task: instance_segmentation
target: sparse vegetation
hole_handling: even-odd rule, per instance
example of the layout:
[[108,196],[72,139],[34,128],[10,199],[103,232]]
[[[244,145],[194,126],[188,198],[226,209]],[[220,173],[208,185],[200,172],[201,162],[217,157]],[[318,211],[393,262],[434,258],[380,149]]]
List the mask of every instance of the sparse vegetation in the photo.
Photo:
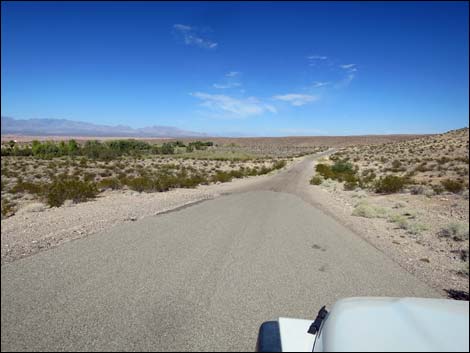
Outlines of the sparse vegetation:
[[75,202],[83,202],[95,197],[98,193],[98,189],[94,183],[87,182],[76,179],[66,179],[64,180],[57,180],[46,186],[44,196],[48,205],[52,207],[59,207],[67,200],[71,200]]
[[444,189],[447,191],[454,193],[458,193],[464,190],[464,185],[461,181],[448,179],[442,181],[441,182],[441,183]]
[[395,193],[401,191],[408,182],[407,178],[392,175],[388,175],[387,177],[381,178],[376,182],[375,187],[375,192],[380,193]]
[[373,205],[365,201],[360,201],[355,207],[353,211],[352,215],[355,216],[367,218],[387,218],[389,211],[385,208]]
[[313,176],[310,181],[310,184],[315,185],[321,185],[324,179],[320,176]]
[[469,224],[464,222],[451,222],[442,228],[440,232],[439,231],[439,236],[446,238],[450,238],[457,241],[469,240]]
[[[51,206],[60,206],[67,199],[71,199],[75,202],[81,202],[94,198],[98,192],[107,190],[128,189],[140,192],[161,192],[176,188],[193,188],[199,185],[215,182],[226,182],[236,178],[266,174],[274,170],[283,168],[287,163],[286,159],[256,156],[245,152],[222,149],[212,141],[171,141],[156,144],[130,139],[131,140],[89,141],[79,143],[74,140],[57,142],[47,141],[21,144],[13,142],[2,144],[2,197],[12,195],[20,206],[34,199],[44,202]],[[11,204],[5,203],[4,216],[13,215]],[[64,189],[66,184],[72,188],[67,194]],[[187,147],[192,151],[188,154]]]

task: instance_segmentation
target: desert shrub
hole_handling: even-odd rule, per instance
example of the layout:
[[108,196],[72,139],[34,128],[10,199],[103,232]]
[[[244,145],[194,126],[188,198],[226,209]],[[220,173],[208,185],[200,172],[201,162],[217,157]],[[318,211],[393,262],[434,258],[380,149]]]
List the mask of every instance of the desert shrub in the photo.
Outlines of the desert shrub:
[[45,185],[37,183],[39,184],[29,182],[25,182],[20,179],[17,183],[11,190],[12,193],[19,193],[28,192],[31,194],[38,194],[42,193],[44,186]]
[[393,214],[395,215],[391,215],[388,219],[391,223],[395,223],[400,229],[407,229],[408,227],[408,218],[402,215],[398,214]]
[[263,175],[268,173],[272,171],[273,170],[265,166],[263,166],[263,168],[262,166],[258,172],[259,175]]
[[125,180],[125,184],[132,190],[140,192],[150,192],[159,191],[159,186],[156,180],[148,177],[144,177],[140,176],[142,177],[128,178]]
[[392,163],[392,167],[396,172],[402,165],[402,163],[398,160],[394,160]]
[[[213,142],[209,142],[195,141],[194,142],[190,142],[188,145],[188,147],[192,148],[194,151],[194,149],[199,150],[204,150],[208,148],[206,147],[213,146]],[[184,145],[180,147],[184,147]]]
[[310,184],[315,185],[321,185],[324,179],[320,176],[313,176],[310,181]]
[[217,171],[212,177],[212,181],[217,182],[227,182],[231,181],[233,177],[232,176],[231,174],[223,171]]
[[439,236],[447,238],[451,238],[457,241],[469,240],[469,224],[464,222],[451,222],[442,228],[439,233]]
[[191,175],[193,176],[181,178],[178,182],[178,187],[185,188],[193,188],[203,183],[207,183],[207,180],[201,175]]
[[464,184],[462,182],[455,180],[447,179],[442,181],[441,180],[441,184],[445,190],[453,193],[457,193],[461,192],[464,188]]
[[354,173],[353,166],[352,164],[343,160],[338,160],[340,161],[336,161],[334,165],[331,167],[332,171],[336,174],[352,174]]
[[443,192],[444,192],[444,188],[440,185],[432,185],[431,187],[435,194],[439,195],[440,194]]
[[2,199],[1,204],[1,213],[2,217],[8,217],[14,214],[15,212],[15,203],[12,202],[7,199]]
[[372,205],[364,201],[357,203],[352,213],[353,216],[355,216],[367,218],[386,218],[388,214],[388,209],[384,208],[378,206]]
[[316,172],[324,178],[327,179],[332,179],[334,176],[334,174],[330,166],[329,166],[325,164],[317,164],[315,168]]
[[273,169],[280,169],[284,167],[285,167],[287,162],[284,160],[280,160],[282,161],[276,161],[273,165]]
[[120,180],[117,178],[106,178],[101,180],[100,180],[97,186],[100,190],[104,190],[109,189],[113,190],[120,189],[122,186]]
[[427,225],[416,222],[413,222],[409,223],[406,229],[407,229],[408,233],[415,235],[421,234],[422,232],[427,230],[429,229]]
[[425,186],[421,185],[415,185],[410,188],[410,193],[414,195],[421,195],[425,194],[425,193],[427,189]]
[[348,191],[352,191],[356,189],[359,185],[357,180],[352,180],[350,181],[346,181],[343,186],[344,190]]
[[48,205],[52,207],[59,207],[67,200],[72,200],[75,202],[83,202],[95,197],[99,193],[95,183],[69,178],[71,179],[57,180],[54,181],[45,188],[44,195]]
[[173,154],[175,153],[175,149],[173,145],[174,144],[168,143],[164,143],[161,147],[159,151],[162,154]]
[[401,191],[406,184],[407,183],[407,179],[402,177],[392,175],[388,175],[387,177],[381,178],[376,182],[375,187],[375,192],[380,193],[395,193]]

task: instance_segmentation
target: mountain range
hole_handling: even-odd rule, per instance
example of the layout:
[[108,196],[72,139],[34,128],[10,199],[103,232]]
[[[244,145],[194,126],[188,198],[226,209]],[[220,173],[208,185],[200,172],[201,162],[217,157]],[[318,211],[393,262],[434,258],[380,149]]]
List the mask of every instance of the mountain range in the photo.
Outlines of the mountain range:
[[1,134],[6,135],[45,136],[82,136],[105,137],[143,137],[147,138],[156,137],[201,137],[208,136],[207,134],[191,131],[184,130],[170,126],[152,126],[141,128],[133,128],[128,126],[122,125],[111,126],[63,119],[17,119],[1,116]]

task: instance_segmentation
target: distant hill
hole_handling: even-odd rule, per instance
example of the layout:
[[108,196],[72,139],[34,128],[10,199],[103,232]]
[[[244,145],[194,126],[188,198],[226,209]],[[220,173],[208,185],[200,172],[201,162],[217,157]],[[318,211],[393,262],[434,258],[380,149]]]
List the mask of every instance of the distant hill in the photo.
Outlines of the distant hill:
[[79,136],[110,137],[140,137],[144,138],[161,137],[202,137],[207,136],[206,134],[190,131],[183,130],[169,126],[152,126],[141,128],[132,128],[128,126],[120,125],[114,126],[93,124],[93,123],[74,121],[63,119],[15,119],[8,117],[1,117],[1,135],[7,135],[40,136]]

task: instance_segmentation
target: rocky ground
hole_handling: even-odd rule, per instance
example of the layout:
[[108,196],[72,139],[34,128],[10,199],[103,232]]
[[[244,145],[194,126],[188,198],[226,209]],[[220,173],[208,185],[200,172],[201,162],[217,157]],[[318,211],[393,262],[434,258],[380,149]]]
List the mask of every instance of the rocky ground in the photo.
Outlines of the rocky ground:
[[[391,195],[379,195],[361,191],[343,191],[341,183],[331,182],[323,185],[310,187],[320,207],[365,238],[369,242],[391,257],[402,266],[437,289],[444,290],[449,289],[460,290],[468,292],[469,288],[468,271],[468,218],[469,206],[468,199],[462,196],[450,194],[428,197],[421,195],[416,196],[409,193],[403,193]],[[445,232],[452,232],[453,225],[467,234],[467,239],[454,240],[452,236],[443,236]],[[359,205],[365,205],[376,211],[369,214],[354,214]],[[403,226],[393,220],[397,218],[404,219],[409,224],[417,226]]]
[[[388,254],[402,266],[438,289],[464,291],[468,298],[469,284],[469,203],[468,178],[468,128],[403,142],[349,147],[341,149],[328,158],[321,159],[316,163],[332,166],[339,161],[345,161],[353,166],[357,178],[365,178],[372,175],[372,181],[364,186],[360,184],[353,186],[334,178],[320,178],[310,188],[319,206],[364,237],[368,241],[384,252]],[[379,193],[373,184],[385,176],[403,177],[407,184],[400,190],[387,193]]]

